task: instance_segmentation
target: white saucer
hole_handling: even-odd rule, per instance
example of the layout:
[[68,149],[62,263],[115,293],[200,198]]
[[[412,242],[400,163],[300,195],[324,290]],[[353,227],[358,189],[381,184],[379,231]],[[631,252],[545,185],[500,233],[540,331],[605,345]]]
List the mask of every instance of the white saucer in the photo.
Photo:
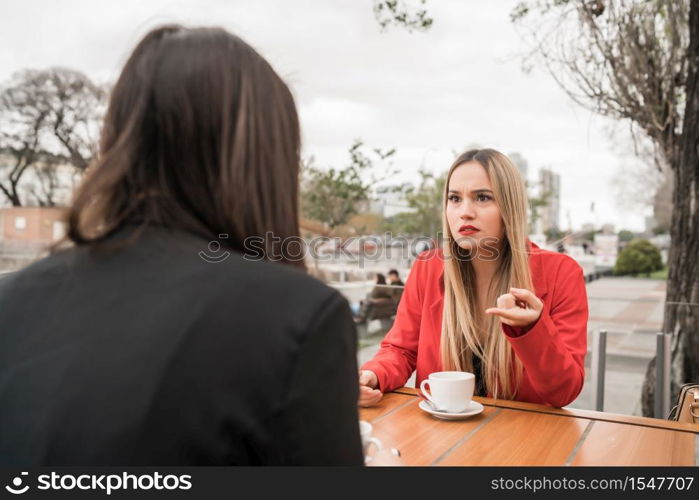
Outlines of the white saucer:
[[423,400],[418,404],[419,408],[437,418],[448,420],[457,420],[467,418],[481,413],[484,409],[483,405],[475,401],[471,401],[470,408],[460,413],[451,413],[442,411],[434,410],[428,401]]

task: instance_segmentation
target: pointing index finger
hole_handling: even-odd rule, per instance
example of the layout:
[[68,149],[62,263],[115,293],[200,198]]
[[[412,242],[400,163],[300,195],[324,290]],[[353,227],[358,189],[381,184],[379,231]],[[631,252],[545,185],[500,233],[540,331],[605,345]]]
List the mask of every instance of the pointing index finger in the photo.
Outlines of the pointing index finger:
[[538,307],[540,301],[536,295],[529,290],[516,288],[511,288],[510,290],[512,294],[513,294],[520,300],[524,301],[529,305],[533,307]]

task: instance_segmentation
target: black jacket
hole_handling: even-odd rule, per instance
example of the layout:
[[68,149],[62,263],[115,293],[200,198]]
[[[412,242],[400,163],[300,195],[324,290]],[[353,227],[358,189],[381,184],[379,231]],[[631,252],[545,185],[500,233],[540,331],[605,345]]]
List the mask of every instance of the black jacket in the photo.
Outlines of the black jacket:
[[299,271],[280,264],[250,261],[235,252],[218,264],[204,261],[197,253],[207,250],[208,242],[184,233],[159,228],[148,230],[131,246],[110,252],[75,248],[55,254],[20,272],[0,280],[0,465],[147,465],[362,464],[357,405],[356,335],[347,303],[339,293]]

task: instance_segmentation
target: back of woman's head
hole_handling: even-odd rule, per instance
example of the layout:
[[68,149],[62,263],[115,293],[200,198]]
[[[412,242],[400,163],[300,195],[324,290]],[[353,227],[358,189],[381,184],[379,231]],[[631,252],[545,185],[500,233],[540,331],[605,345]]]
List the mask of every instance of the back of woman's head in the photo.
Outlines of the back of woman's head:
[[298,236],[297,198],[300,145],[299,125],[293,98],[287,86],[262,57],[242,40],[220,28],[186,28],[179,26],[165,26],[149,32],[131,54],[112,92],[104,124],[98,158],[77,195],[69,213],[68,238],[78,245],[99,243],[128,223],[142,228],[152,224],[183,230],[210,239],[227,234],[221,243],[242,252],[245,239],[252,236],[264,237],[269,232],[282,239]]

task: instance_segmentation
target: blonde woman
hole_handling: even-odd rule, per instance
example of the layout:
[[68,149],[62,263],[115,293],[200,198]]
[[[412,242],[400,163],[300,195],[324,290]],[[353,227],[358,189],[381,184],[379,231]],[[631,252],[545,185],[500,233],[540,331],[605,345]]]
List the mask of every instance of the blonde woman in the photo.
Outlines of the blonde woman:
[[408,279],[395,322],[374,358],[362,366],[359,375],[361,406],[371,406],[380,400],[383,393],[403,386],[415,369],[417,386],[433,372],[447,370],[469,371],[476,374],[476,395],[538,403],[559,407],[569,404],[577,397],[583,386],[588,314],[585,284],[581,267],[571,257],[541,249],[527,239],[527,200],[525,186],[517,169],[506,156],[492,149],[466,151],[456,159],[448,173],[444,198],[444,249],[425,252],[418,257]]

